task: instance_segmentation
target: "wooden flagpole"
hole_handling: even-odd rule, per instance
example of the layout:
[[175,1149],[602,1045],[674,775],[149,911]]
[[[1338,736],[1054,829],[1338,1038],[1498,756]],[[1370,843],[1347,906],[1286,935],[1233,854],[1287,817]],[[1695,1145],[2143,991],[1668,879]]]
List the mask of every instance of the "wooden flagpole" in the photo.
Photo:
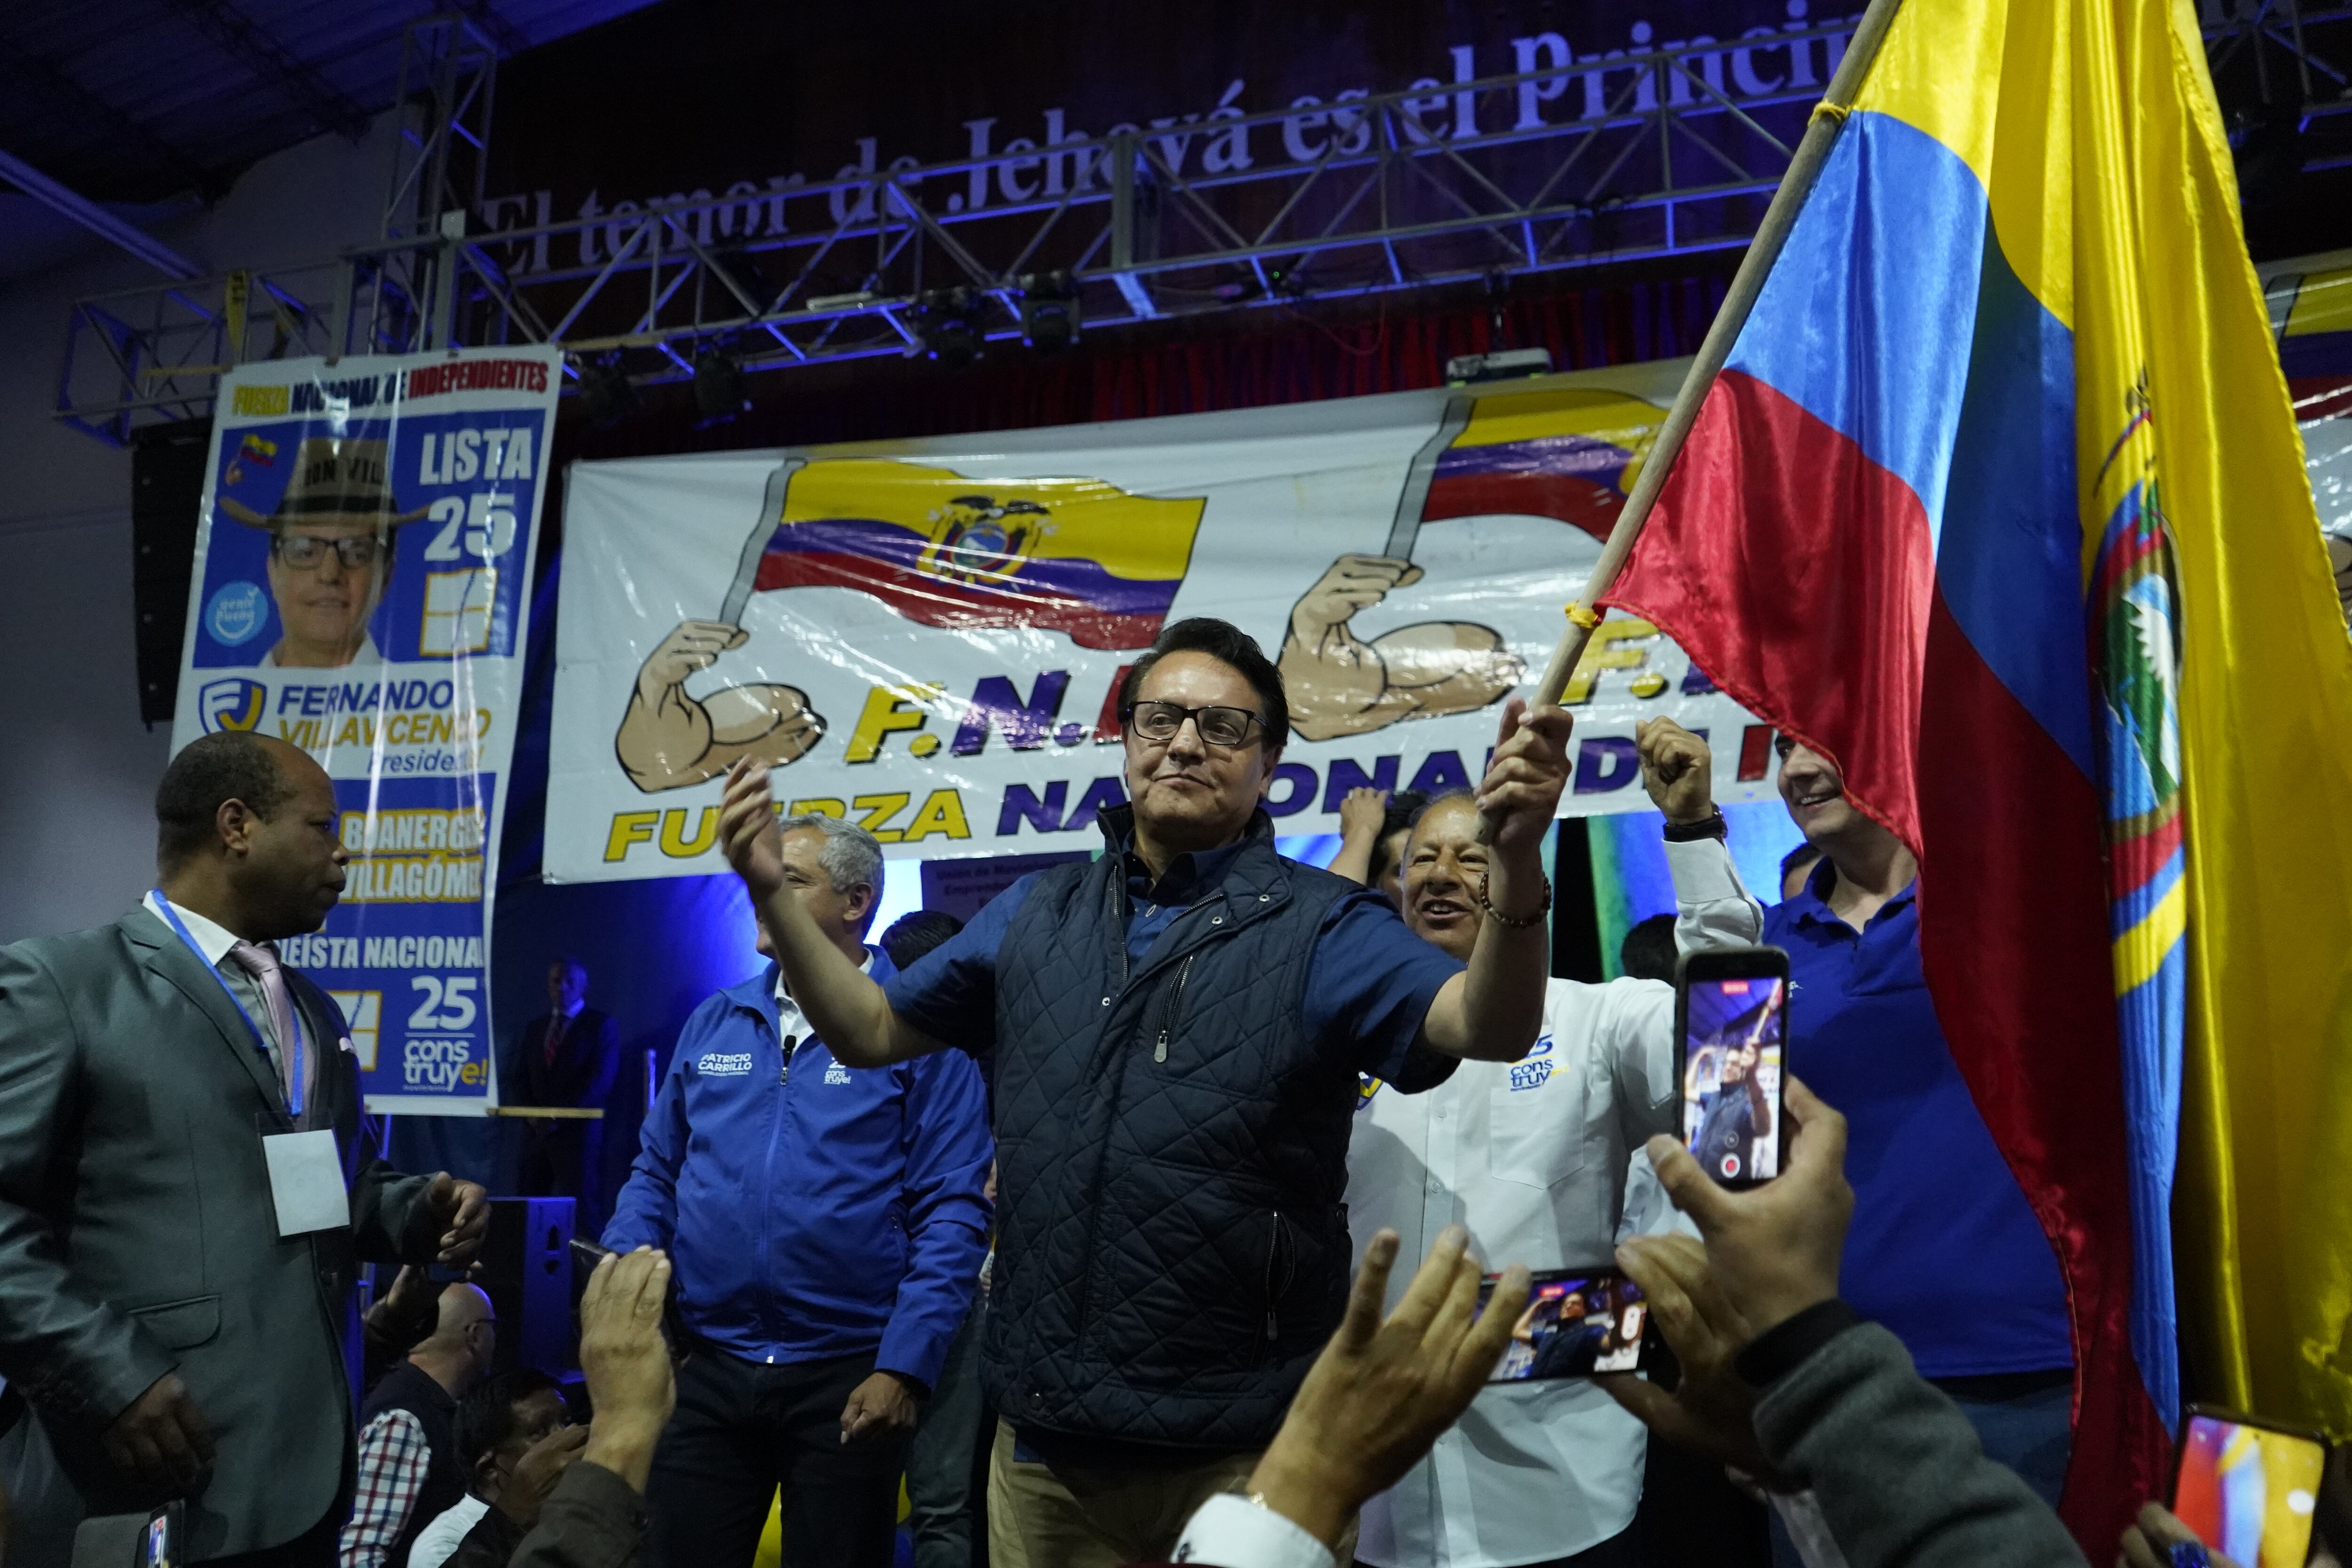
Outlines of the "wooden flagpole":
[[1654,443],[1624,510],[1621,514],[1531,700],[1534,707],[1556,707],[1600,617],[1590,609],[1611,586],[1632,551],[1706,396],[1727,358],[1841,130],[1902,0],[1870,0],[1822,100],[1808,121],[1804,135]]

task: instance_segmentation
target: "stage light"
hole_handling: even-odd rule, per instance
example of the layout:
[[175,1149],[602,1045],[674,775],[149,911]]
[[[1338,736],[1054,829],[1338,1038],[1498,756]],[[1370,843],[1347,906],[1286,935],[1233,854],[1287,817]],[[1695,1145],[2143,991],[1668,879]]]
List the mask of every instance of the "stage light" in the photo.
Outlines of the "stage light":
[[982,355],[983,340],[977,321],[979,300],[972,289],[961,286],[929,291],[922,296],[918,314],[917,333],[929,358],[949,369],[966,367]]
[[1021,313],[1024,342],[1040,353],[1053,353],[1067,347],[1081,336],[1082,318],[1076,284],[1067,270],[1056,269],[1044,273],[1026,275],[1020,279],[1022,294]]
[[730,420],[750,405],[743,393],[742,373],[735,359],[715,346],[707,348],[696,357],[693,376],[694,394],[703,426]]
[[621,368],[617,353],[603,360],[583,360],[578,366],[579,395],[583,413],[593,429],[609,428],[635,410],[636,391]]

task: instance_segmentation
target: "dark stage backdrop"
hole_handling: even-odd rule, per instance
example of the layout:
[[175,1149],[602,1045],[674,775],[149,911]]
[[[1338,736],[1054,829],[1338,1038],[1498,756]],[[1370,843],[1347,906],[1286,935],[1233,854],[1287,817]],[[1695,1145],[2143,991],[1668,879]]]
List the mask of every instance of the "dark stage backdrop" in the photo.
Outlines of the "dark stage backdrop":
[[[1434,0],[1370,5],[1360,0],[1195,0],[1181,5],[1108,5],[1090,0],[900,0],[879,20],[872,7],[774,4],[772,0],[667,0],[501,63],[484,227],[509,228],[613,214],[621,224],[505,259],[523,271],[599,266],[628,215],[679,199],[731,198],[698,238],[718,250],[831,226],[855,198],[790,201],[789,191],[880,171],[1010,153],[1039,156],[950,183],[960,214],[1058,198],[1076,177],[1076,160],[1054,144],[1133,127],[1185,176],[1297,164],[1318,154],[1333,126],[1317,116],[1355,95],[1425,88],[1422,121],[1444,139],[1586,120],[1632,81],[1613,61],[1651,47],[1722,44],[1692,58],[1709,86],[1792,145],[1862,7],[1858,0]],[[2305,123],[2289,95],[2274,95],[2255,49],[2234,48],[2222,59],[2216,84],[2231,125],[2252,248],[2257,258],[2321,252],[2347,243],[2347,132],[2331,120]],[[1445,89],[1460,80],[1557,69],[1526,97],[1477,108],[1466,126]],[[845,253],[821,267],[815,293],[855,287],[860,256]],[[1235,140],[1219,131],[1227,115],[1300,111]],[[1710,179],[1717,164],[1686,143],[1687,167]],[[1788,37],[1825,26],[1840,42]]]
[[[1036,151],[1035,162],[953,179],[940,199],[964,216],[1061,195],[1080,175],[1058,144],[1129,129],[1151,137],[1162,162],[1185,177],[1310,163],[1331,138],[1332,122],[1315,114],[1363,95],[1427,87],[1425,122],[1447,139],[1587,119],[1633,80],[1612,64],[1631,50],[1719,41],[1696,68],[1734,103],[1791,95],[1753,112],[1790,144],[1837,54],[1819,37],[1790,43],[1785,35],[1827,26],[1844,30],[1862,6],[1849,0],[1444,0],[1379,6],[1354,0],[1194,0],[1183,5],[1108,5],[1079,0],[975,5],[969,0],[903,0],[880,21],[869,7],[773,5],[767,0],[667,0],[500,65],[486,222],[497,229],[636,212],[681,198],[732,198],[699,240],[724,246],[828,226],[853,210],[854,197],[793,202],[786,192],[895,169]],[[1460,81],[1557,69],[1526,97],[1464,111],[1442,90]],[[513,259],[524,271],[599,265],[614,227]],[[1220,130],[1234,117],[1296,110],[1299,117],[1237,135]],[[853,279],[861,258],[849,253],[831,264],[840,279]]]

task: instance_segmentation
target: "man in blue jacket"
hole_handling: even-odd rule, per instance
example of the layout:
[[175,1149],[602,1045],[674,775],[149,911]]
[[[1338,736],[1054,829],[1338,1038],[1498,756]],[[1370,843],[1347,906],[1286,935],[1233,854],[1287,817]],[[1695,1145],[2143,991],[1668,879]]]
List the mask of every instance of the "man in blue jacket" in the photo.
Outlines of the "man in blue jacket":
[[[782,1484],[786,1568],[889,1563],[901,1450],[969,1305],[991,1222],[983,1188],[992,1153],[982,1079],[970,1057],[945,1053],[872,1070],[849,1069],[815,1037],[772,961],[759,975],[709,998],[687,1023],[604,1243],[618,1252],[649,1245],[670,1254],[690,1353],[679,1373],[676,1412],[655,1458],[646,1493],[648,1563],[680,1568],[751,1563],[777,1485]],[[784,880],[835,949],[878,981],[895,973],[886,953],[863,944],[883,879],[880,849],[870,833],[836,818],[809,815],[780,824]]]

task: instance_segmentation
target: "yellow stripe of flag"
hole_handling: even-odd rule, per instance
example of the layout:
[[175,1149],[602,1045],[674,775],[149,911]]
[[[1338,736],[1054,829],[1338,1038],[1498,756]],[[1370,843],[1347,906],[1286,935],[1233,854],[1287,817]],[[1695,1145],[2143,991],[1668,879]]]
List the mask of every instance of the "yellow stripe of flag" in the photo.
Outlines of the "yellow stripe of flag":
[[2078,230],[2085,278],[2110,297],[2082,300],[2078,357],[2095,354],[2086,323],[2110,315],[2124,294],[2143,316],[2160,491],[2180,575],[2189,982],[2181,1177],[2175,1210],[2186,1365],[2208,1369],[2201,1395],[2274,1417],[2315,1422],[2352,1436],[2352,649],[2332,585],[2269,319],[2242,238],[2232,166],[2191,5],[2113,4],[2108,27],[2082,30],[2114,53],[2119,125],[2080,147],[2119,216]]
[[1906,5],[1898,11],[1853,107],[1898,118],[1949,148],[1969,165],[1987,191],[1994,232],[2013,271],[2060,323],[2072,328],[2074,319],[2072,248],[2075,217],[2070,207],[2068,71],[2063,55],[2072,36],[2061,0],[2013,5],[2011,0],[1934,0]]

